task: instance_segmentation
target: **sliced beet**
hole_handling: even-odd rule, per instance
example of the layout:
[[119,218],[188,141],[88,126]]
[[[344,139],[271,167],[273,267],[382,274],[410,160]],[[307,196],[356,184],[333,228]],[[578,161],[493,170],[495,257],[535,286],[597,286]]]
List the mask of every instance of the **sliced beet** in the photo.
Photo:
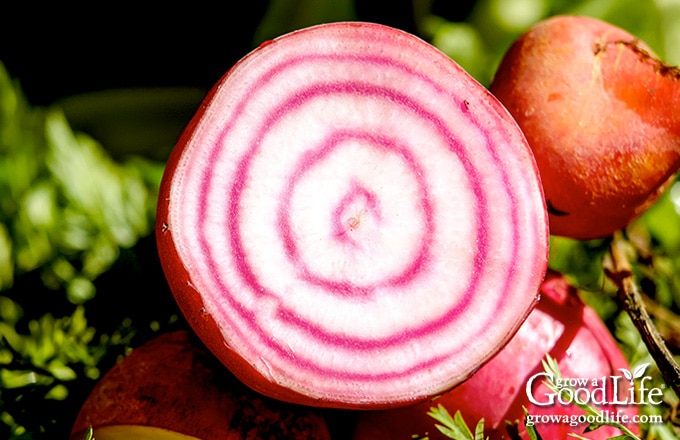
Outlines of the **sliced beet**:
[[396,29],[369,23],[332,23],[299,30],[260,46],[237,63],[214,87],[182,135],[168,163],[159,198],[157,235],[159,250],[169,284],[184,314],[202,340],[243,382],[266,395],[298,403],[345,408],[399,406],[445,391],[466,379],[505,344],[530,312],[546,268],[548,232],[544,199],[533,156],[518,126],[499,102],[447,56],[419,38]]

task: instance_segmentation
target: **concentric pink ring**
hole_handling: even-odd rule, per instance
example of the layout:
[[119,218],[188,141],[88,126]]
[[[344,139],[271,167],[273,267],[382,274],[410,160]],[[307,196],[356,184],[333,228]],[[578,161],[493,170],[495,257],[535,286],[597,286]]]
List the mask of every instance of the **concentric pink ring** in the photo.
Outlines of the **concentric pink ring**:
[[[397,367],[353,369],[346,363],[319,364],[312,351],[293,352],[286,339],[272,333],[263,316],[270,316],[276,327],[301,335],[326,352],[360,353],[368,366],[374,352],[396,353],[416,342],[432,340],[431,336],[464,326],[463,320],[474,319],[476,328],[492,327],[495,314],[507,315],[507,307],[528,311],[529,303],[524,296],[518,308],[507,303],[522,296],[516,286],[531,285],[530,252],[540,261],[544,256],[540,245],[534,250],[521,242],[526,228],[543,228],[518,198],[536,182],[517,182],[518,168],[509,167],[495,145],[516,137],[502,115],[497,120],[489,114],[503,109],[472,90],[467,100],[460,90],[446,90],[440,82],[389,51],[384,55],[359,55],[355,53],[308,53],[294,50],[273,64],[256,64],[257,77],[247,76],[247,88],[263,97],[269,86],[279,94],[275,100],[260,100],[257,118],[246,118],[252,126],[241,126],[253,97],[237,86],[237,99],[227,103],[227,116],[205,131],[208,142],[200,144],[200,159],[187,158],[184,164],[191,173],[192,189],[184,195],[198,198],[186,201],[197,210],[191,214],[193,227],[181,249],[196,252],[200,293],[206,285],[206,307],[218,325],[224,324],[225,345],[233,345],[256,370],[261,362],[279,373],[287,371],[333,380],[389,383],[430,373],[468,352],[470,343],[446,344],[448,352],[433,351]],[[351,101],[353,95],[378,102],[426,128],[437,145],[447,145],[466,191],[465,222],[465,245],[474,245],[469,259],[461,260],[468,272],[456,274],[457,291],[431,320],[423,319],[404,326],[383,327],[382,335],[351,335],[303,316],[306,309],[287,303],[285,295],[259,276],[263,268],[257,256],[267,252],[266,247],[254,253],[248,252],[248,243],[261,225],[241,203],[252,205],[254,174],[261,175],[261,149],[274,137],[274,130],[288,123],[286,118],[321,100]],[[276,191],[283,195],[279,201],[269,193],[265,212],[275,213],[275,229],[268,234],[285,254],[276,258],[293,268],[295,282],[351,306],[393,289],[412,292],[420,275],[445,274],[440,271],[427,273],[427,267],[439,260],[443,247],[432,248],[441,223],[437,223],[435,204],[439,210],[443,199],[431,198],[427,167],[422,164],[413,144],[393,134],[362,129],[361,125],[331,129],[305,147],[299,158],[292,156],[283,176],[287,176]],[[411,259],[373,274],[386,275],[357,281],[351,277],[329,278],[314,269],[296,241],[295,222],[290,216],[293,191],[313,166],[350,142],[392,154],[400,159],[415,184],[411,207],[416,206],[423,240],[414,241],[407,254]],[[278,81],[287,81],[297,69],[310,70],[324,62],[357,71],[369,65],[402,76],[453,104],[443,115],[412,92],[359,78],[313,80],[282,88],[273,86]],[[378,220],[382,214],[380,195],[356,182],[349,182],[347,193],[331,203],[330,218],[346,218],[343,208],[359,199]],[[455,107],[476,137],[474,142],[486,160],[478,170],[479,157],[445,117],[456,113]],[[331,222],[328,235],[352,244],[342,227]],[[505,216],[501,233],[493,232],[491,216],[500,211]],[[524,318],[518,315],[515,328],[509,315],[502,326],[509,336]],[[217,210],[211,208],[208,194],[225,194]],[[219,241],[229,252],[227,267],[214,238],[224,232]],[[491,310],[480,317],[470,316],[470,307],[477,311],[482,303]],[[224,157],[235,161],[226,168],[212,166]],[[258,316],[257,301],[268,305],[268,315]],[[248,358],[264,352],[271,353],[272,366],[264,358]],[[228,154],[234,138],[239,142],[237,155]],[[480,299],[493,284],[492,301]],[[486,189],[486,181],[508,190]],[[492,255],[499,244],[507,255]],[[509,262],[523,260],[521,270]],[[246,229],[246,214],[255,223]],[[502,344],[496,330],[492,340]],[[237,284],[243,293],[229,291]],[[489,268],[490,259],[497,267]],[[505,194],[507,203],[498,197]]]
[[396,139],[391,139],[385,136],[377,136],[371,133],[339,131],[333,133],[329,138],[325,139],[321,146],[300,160],[287,189],[284,193],[287,198],[280,204],[278,224],[282,227],[282,238],[289,257],[300,269],[300,278],[308,282],[322,287],[328,291],[348,296],[366,296],[377,287],[406,284],[416,276],[419,270],[430,259],[429,250],[433,227],[432,209],[427,197],[423,197],[422,206],[426,229],[423,233],[422,244],[417,255],[412,263],[403,272],[372,286],[359,285],[349,282],[338,282],[321,278],[306,267],[300,260],[299,252],[293,238],[292,227],[287,214],[290,210],[290,196],[294,187],[308,168],[340,146],[346,140],[360,140],[368,142],[374,147],[396,151],[412,168],[422,194],[426,194],[426,186],[423,177],[425,171],[418,163],[406,147],[399,144]]
[[[388,99],[398,105],[418,114],[421,118],[429,120],[458,155],[470,178],[475,197],[478,202],[476,218],[481,220],[487,216],[486,203],[486,196],[481,188],[475,182],[476,171],[467,158],[464,149],[456,147],[459,143],[443,122],[434,114],[421,107],[409,97],[393,90],[355,82],[351,83],[316,85],[298,91],[289,99],[278,106],[264,119],[258,135],[242,161],[237,167],[237,175],[232,186],[229,190],[230,224],[230,231],[238,231],[239,198],[243,183],[248,180],[247,174],[250,163],[257,153],[261,139],[274,127],[279,119],[293,109],[318,96],[327,96],[333,94],[360,93]],[[282,307],[280,315],[293,325],[304,328],[312,338],[317,338],[331,345],[351,347],[356,350],[368,350],[396,345],[423,335],[427,335],[456,320],[457,316],[466,309],[473,297],[488,250],[487,242],[486,223],[480,220],[476,229],[478,246],[473,265],[475,270],[471,275],[468,291],[463,297],[462,301],[440,319],[404,333],[381,339],[366,339],[352,338],[345,335],[331,335],[324,332],[320,327],[294,319],[294,314]],[[270,292],[266,286],[260,285],[247,260],[242,237],[237,233],[232,233],[230,244],[236,255],[234,259],[241,277],[256,295],[276,297],[276,293]],[[201,251],[209,255],[210,275],[214,282],[222,285],[226,292],[227,288],[220,280],[219,269],[214,262],[219,260],[211,251],[208,238],[204,234],[204,219],[208,218],[205,197],[200,204],[198,232]],[[374,374],[358,375],[335,371],[317,371],[318,367],[310,361],[307,367],[319,373],[339,375],[347,379],[376,379]],[[262,342],[283,357],[287,356],[288,349],[264,334],[258,334]],[[231,307],[239,312],[245,321],[254,322],[254,317],[230,297],[226,297]],[[207,193],[212,177],[208,171],[203,181],[205,186],[200,190]],[[431,368],[431,362],[427,361],[420,365],[420,369]],[[221,143],[217,143],[214,149],[214,154],[224,147]],[[249,329],[249,338],[255,337],[254,329]],[[296,356],[295,360],[299,367],[301,359]],[[227,134],[228,126],[222,134],[223,139]],[[399,372],[406,375],[413,372]]]

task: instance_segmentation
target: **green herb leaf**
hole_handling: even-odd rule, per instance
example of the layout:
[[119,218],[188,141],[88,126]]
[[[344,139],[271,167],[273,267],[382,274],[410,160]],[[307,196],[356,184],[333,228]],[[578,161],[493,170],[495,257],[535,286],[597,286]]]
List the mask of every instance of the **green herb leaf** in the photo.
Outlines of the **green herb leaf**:
[[427,414],[438,422],[435,426],[440,432],[450,438],[456,440],[484,440],[484,420],[482,419],[477,423],[474,436],[472,432],[464,420],[460,411],[456,412],[453,418],[442,404],[440,404],[436,407],[432,407]]
[[529,435],[530,440],[542,440],[542,438],[533,424],[529,425],[526,424],[526,420],[529,416],[529,413],[527,408],[523,406],[523,410],[525,415],[525,427],[528,437]]

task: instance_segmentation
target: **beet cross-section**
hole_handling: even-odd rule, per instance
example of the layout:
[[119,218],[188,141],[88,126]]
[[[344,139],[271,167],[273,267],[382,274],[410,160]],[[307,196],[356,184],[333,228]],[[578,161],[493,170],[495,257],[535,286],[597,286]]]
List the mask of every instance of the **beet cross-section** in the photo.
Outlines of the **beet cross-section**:
[[392,407],[416,401],[444,391],[466,379],[505,344],[530,312],[546,268],[548,242],[547,215],[535,162],[521,131],[502,105],[458,65],[425,41],[399,30],[371,23],[333,23],[302,29],[262,45],[239,61],[214,87],[182,135],[168,163],[159,198],[157,235],[160,256],[173,294],[192,327],[213,353],[245,383],[265,395],[297,403],[343,408]]

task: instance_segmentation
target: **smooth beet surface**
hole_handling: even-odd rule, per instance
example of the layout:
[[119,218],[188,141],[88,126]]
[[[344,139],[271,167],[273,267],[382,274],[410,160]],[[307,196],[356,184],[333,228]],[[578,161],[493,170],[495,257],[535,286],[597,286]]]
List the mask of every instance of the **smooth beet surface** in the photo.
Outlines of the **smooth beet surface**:
[[505,344],[534,306],[547,259],[547,216],[536,166],[523,134],[503,106],[454,62],[426,42],[400,30],[372,23],[336,23],[299,30],[262,45],[235,65],[213,89],[181,137],[168,164],[160,190],[157,232],[159,251],[168,281],[183,313],[206,345],[246,384],[264,394],[292,402],[341,408],[390,407],[407,404],[446,390],[467,378]]
[[642,41],[620,28],[596,19],[577,16],[557,16],[538,23],[516,41],[506,54],[498,69],[490,89],[503,102],[522,128],[535,154],[549,207],[550,233],[580,239],[603,238],[624,227],[648,208],[666,188],[680,165],[680,126],[676,110],[680,101],[680,74],[677,69],[665,66]]
[[74,424],[70,439],[81,440],[89,426],[93,426],[95,438],[118,438],[125,440],[147,435],[142,438],[176,434],[198,439],[236,439],[269,438],[297,440],[307,439],[328,440],[330,435],[324,418],[309,409],[266,398],[247,388],[229,373],[189,331],[181,330],[159,335],[133,351],[104,375],[83,405]]

